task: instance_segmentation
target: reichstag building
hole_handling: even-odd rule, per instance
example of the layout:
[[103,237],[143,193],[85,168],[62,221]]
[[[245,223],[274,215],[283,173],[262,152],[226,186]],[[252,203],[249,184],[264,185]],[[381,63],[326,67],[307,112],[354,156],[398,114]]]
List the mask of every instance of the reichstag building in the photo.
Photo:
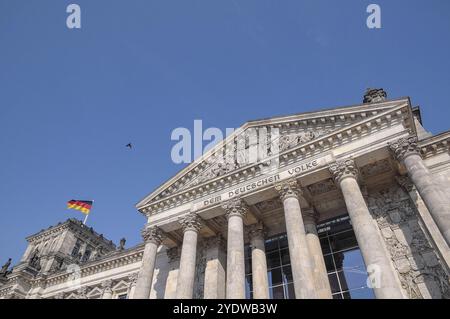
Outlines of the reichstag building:
[[[408,98],[388,99],[383,89],[368,89],[361,104],[248,122],[139,202],[136,208],[148,220],[142,231],[142,244],[126,249],[123,240],[118,246],[78,220],[70,219],[25,238],[29,244],[19,263],[4,263],[0,273],[0,298],[63,299],[157,299],[166,298],[189,299],[270,299],[290,298],[305,299],[391,298],[402,299],[435,299],[450,298],[449,266],[450,262],[450,130],[433,136],[422,125],[420,109]],[[252,150],[266,147],[268,156],[251,160]],[[275,136],[277,140],[277,151],[273,148]]]

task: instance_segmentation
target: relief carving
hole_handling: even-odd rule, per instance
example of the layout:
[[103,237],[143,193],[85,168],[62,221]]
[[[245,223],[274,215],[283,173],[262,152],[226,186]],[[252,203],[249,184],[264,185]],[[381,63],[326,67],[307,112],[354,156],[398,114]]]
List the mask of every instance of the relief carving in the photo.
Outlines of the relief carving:
[[318,129],[316,130],[310,129],[304,131],[293,133],[286,133],[281,135],[279,139],[279,148],[281,152],[286,150],[297,146],[301,144],[306,143],[312,140],[327,134],[331,132],[331,129]]
[[394,186],[388,189],[368,195],[368,207],[374,219],[377,223],[399,277],[402,287],[410,299],[434,298],[450,298],[450,279],[424,231],[418,218],[418,214],[414,206],[407,193],[400,186]]
[[[248,155],[250,144],[250,133],[248,129],[240,136],[236,137],[236,140],[226,145],[220,154],[214,155],[207,159],[206,160],[209,164],[207,168],[191,182],[187,182],[183,188],[187,188],[227,174],[250,163],[249,154]],[[282,133],[278,140],[278,148],[277,152],[282,152],[288,149],[310,141],[327,134],[331,132],[331,129],[311,129],[293,133]],[[267,145],[265,145],[267,152],[266,156],[270,156],[276,153],[272,149],[271,141],[277,137],[271,136],[274,138],[267,138],[266,141]],[[266,166],[270,165],[270,161],[260,163]],[[236,143],[238,143],[243,146],[237,147]],[[261,157],[258,153],[258,158],[262,158]]]

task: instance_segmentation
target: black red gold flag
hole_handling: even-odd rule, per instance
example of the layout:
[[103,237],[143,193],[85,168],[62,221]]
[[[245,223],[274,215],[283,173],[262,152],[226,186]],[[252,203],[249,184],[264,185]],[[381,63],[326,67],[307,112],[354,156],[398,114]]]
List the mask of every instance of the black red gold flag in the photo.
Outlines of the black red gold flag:
[[88,215],[92,207],[93,201],[79,200],[70,200],[69,202],[68,200],[67,207],[69,209],[75,209],[81,211],[83,214]]

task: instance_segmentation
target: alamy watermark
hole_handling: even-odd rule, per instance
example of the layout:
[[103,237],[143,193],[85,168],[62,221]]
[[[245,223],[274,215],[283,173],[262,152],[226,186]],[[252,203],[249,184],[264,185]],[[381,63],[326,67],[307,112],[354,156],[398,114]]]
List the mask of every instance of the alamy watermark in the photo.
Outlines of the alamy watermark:
[[380,29],[381,27],[381,7],[377,4],[371,4],[366,8],[367,13],[371,14],[367,17],[366,24],[369,29]]
[[81,7],[77,4],[69,4],[66,9],[66,13],[69,13],[66,20],[66,24],[67,28],[72,29],[80,29],[81,27]]
[[[202,120],[194,120],[194,125],[193,134],[188,128],[180,127],[174,129],[171,134],[171,140],[176,141],[171,150],[171,158],[174,164],[191,163],[194,159],[200,158],[208,163],[216,165],[217,169],[229,170],[247,165],[260,163],[265,168],[271,170],[275,169],[279,167],[279,155],[280,151],[279,144],[280,133],[278,127],[268,127],[248,128],[243,131],[236,130],[233,128],[226,128],[224,133],[220,128],[210,127],[204,130]],[[229,135],[234,137],[227,138]]]

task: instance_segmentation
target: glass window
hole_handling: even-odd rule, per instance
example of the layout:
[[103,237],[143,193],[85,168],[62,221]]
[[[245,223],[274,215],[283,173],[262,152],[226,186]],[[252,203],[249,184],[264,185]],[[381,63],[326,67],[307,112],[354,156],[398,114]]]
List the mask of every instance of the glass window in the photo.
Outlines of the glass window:
[[267,261],[267,265],[268,269],[274,268],[275,267],[279,267],[281,262],[280,257],[279,251],[277,251],[267,254],[266,255]]
[[282,285],[280,286],[274,287],[272,288],[273,292],[273,299],[284,299],[284,289]]
[[322,253],[325,255],[330,253],[331,251],[330,246],[328,241],[328,237],[323,237],[319,239],[321,240],[320,241],[322,249]]
[[332,293],[339,292],[340,290],[339,284],[336,273],[329,273],[328,276],[331,288]]
[[293,283],[291,283],[287,285],[287,293],[288,291],[287,299],[295,299],[295,292]]
[[288,248],[288,241],[287,236],[283,236],[279,238],[279,247],[280,249],[287,248]]
[[[375,298],[372,289],[367,287],[367,275],[363,259],[361,254],[353,231],[348,216],[344,216],[319,225],[318,230],[320,242],[331,288],[334,299],[352,298],[363,299],[368,299]],[[269,295],[271,299],[288,298],[295,298],[295,294],[288,247],[288,242],[286,234],[266,240],[265,245],[268,271],[269,289]],[[246,298],[252,298],[251,253],[251,249],[248,245],[245,250],[246,286]]]
[[269,271],[268,272],[269,286],[274,286],[282,284],[282,273],[281,268],[276,268]]
[[343,284],[341,289],[345,290],[349,289],[362,288],[367,286],[367,274],[364,272],[357,270],[346,270],[342,272],[339,272],[339,276],[341,283],[345,282],[345,288]]
[[324,260],[326,267],[327,271],[333,271],[335,269],[334,265],[333,256],[331,255],[326,255],[325,257],[324,255]]
[[250,291],[254,290],[252,288],[252,275],[250,274],[251,275],[246,275],[246,281],[245,286],[246,284],[246,290]]
[[75,257],[77,256],[81,247],[81,241],[79,240],[77,240],[73,249],[71,255]]
[[364,270],[364,263],[363,258],[359,249],[354,249],[352,250],[344,251],[343,254],[344,255],[343,260],[343,268],[346,269],[357,269]]
[[329,222],[323,230],[319,231],[321,247],[324,253],[324,259],[328,273],[333,295],[333,298],[356,298],[360,299],[365,298],[373,298],[373,290],[367,287],[367,274],[364,262],[356,240],[355,236],[348,219],[336,219],[337,223],[333,224],[333,221]]
[[357,289],[349,291],[348,294],[351,299],[375,299],[375,297],[372,289],[367,287],[364,288],[358,289]]
[[246,258],[245,261],[245,273],[248,274],[252,272],[251,258]]
[[91,250],[86,250],[83,256],[81,261],[86,262],[84,261],[88,261],[91,255]]
[[286,264],[290,264],[290,260],[289,251],[288,249],[284,249],[280,250],[281,259],[281,263],[284,265]]
[[283,274],[283,284],[285,284],[293,282],[292,270],[290,266],[285,266],[282,268]]
[[278,241],[275,239],[271,239],[273,240],[268,240],[265,245],[266,254],[267,253],[277,250],[278,250]]

